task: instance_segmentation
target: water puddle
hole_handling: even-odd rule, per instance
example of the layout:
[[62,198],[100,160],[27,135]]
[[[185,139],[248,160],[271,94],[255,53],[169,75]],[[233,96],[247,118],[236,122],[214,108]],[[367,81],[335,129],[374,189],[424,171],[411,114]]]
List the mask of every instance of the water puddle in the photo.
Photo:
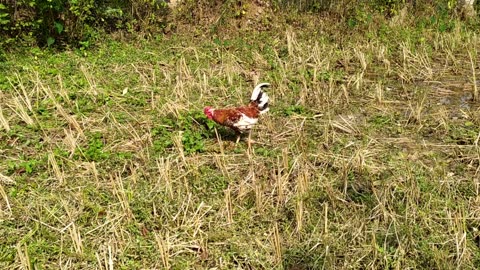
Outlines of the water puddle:
[[[457,79],[444,79],[446,80],[431,82],[425,82],[421,84],[426,88],[430,90],[429,93],[432,99],[430,100],[431,104],[442,105],[452,108],[456,107],[461,110],[470,110],[479,108],[479,102],[473,102],[473,92],[472,85],[470,81],[460,81]],[[480,91],[480,81],[476,81],[476,85]]]

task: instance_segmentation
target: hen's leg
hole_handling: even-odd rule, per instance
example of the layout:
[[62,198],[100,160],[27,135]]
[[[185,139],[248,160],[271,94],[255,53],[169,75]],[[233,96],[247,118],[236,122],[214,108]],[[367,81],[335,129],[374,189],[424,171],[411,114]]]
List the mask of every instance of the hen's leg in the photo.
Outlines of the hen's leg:
[[251,140],[252,130],[249,130],[248,141],[247,141],[249,149],[250,148],[252,144],[256,143],[256,141],[252,139]]
[[239,140],[240,142],[241,137],[241,133],[240,132],[236,130],[235,132],[237,136],[236,144],[238,144]]

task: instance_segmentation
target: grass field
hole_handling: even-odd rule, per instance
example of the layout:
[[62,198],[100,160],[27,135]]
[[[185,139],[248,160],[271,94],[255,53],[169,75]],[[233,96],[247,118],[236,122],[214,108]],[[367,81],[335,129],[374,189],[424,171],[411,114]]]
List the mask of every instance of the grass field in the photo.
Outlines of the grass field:
[[[10,54],[0,68],[0,269],[217,269],[473,269],[480,266],[479,128],[478,81],[480,37],[459,22],[453,22],[450,29],[435,27],[387,26],[360,32],[352,29],[333,37],[315,27],[297,27],[245,33],[228,38],[203,37],[197,33],[177,35],[156,40],[123,42],[107,39],[91,50],[57,52],[35,49]],[[244,142],[234,145],[235,136],[231,131],[207,121],[201,112],[204,106],[224,107],[245,104],[257,82],[270,82],[271,110],[253,131],[254,146],[249,150]]]

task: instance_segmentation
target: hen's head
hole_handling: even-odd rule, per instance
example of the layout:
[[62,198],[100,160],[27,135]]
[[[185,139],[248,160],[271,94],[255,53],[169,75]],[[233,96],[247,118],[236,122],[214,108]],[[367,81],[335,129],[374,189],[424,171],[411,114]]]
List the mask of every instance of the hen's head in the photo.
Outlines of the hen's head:
[[208,106],[204,108],[204,113],[207,117],[208,119],[212,119],[213,117],[213,115],[214,109]]

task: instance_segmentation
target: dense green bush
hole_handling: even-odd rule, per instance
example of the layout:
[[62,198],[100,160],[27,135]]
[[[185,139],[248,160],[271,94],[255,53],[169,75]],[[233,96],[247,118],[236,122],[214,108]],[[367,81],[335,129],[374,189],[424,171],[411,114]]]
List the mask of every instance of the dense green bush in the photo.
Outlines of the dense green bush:
[[[224,19],[242,20],[246,7],[253,5],[260,5],[264,7],[272,7],[273,12],[305,12],[321,14],[328,13],[331,18],[338,18],[340,22],[346,22],[348,26],[355,27],[361,25],[368,25],[372,20],[373,14],[392,17],[398,14],[404,7],[408,7],[409,11],[427,17],[433,17],[432,21],[443,21],[448,22],[458,0],[443,0],[439,1],[423,0],[343,0],[339,1],[325,0],[229,0],[225,1],[215,0],[183,0],[172,17],[168,16],[170,10],[165,0],[0,0],[0,54],[1,48],[19,44],[24,45],[66,47],[64,46],[87,48],[103,34],[119,31],[144,35],[149,35],[161,32],[167,25],[167,21],[174,17],[175,24],[211,24],[210,18],[220,18],[216,24],[224,24]],[[211,25],[204,25],[214,31],[215,27]]]
[[169,9],[163,0],[35,0],[4,0],[0,5],[0,45],[7,46],[19,42],[26,44],[44,46],[59,46],[70,45],[88,47],[100,32],[109,32],[118,30],[135,31],[146,33],[163,28],[166,23],[166,16]]

